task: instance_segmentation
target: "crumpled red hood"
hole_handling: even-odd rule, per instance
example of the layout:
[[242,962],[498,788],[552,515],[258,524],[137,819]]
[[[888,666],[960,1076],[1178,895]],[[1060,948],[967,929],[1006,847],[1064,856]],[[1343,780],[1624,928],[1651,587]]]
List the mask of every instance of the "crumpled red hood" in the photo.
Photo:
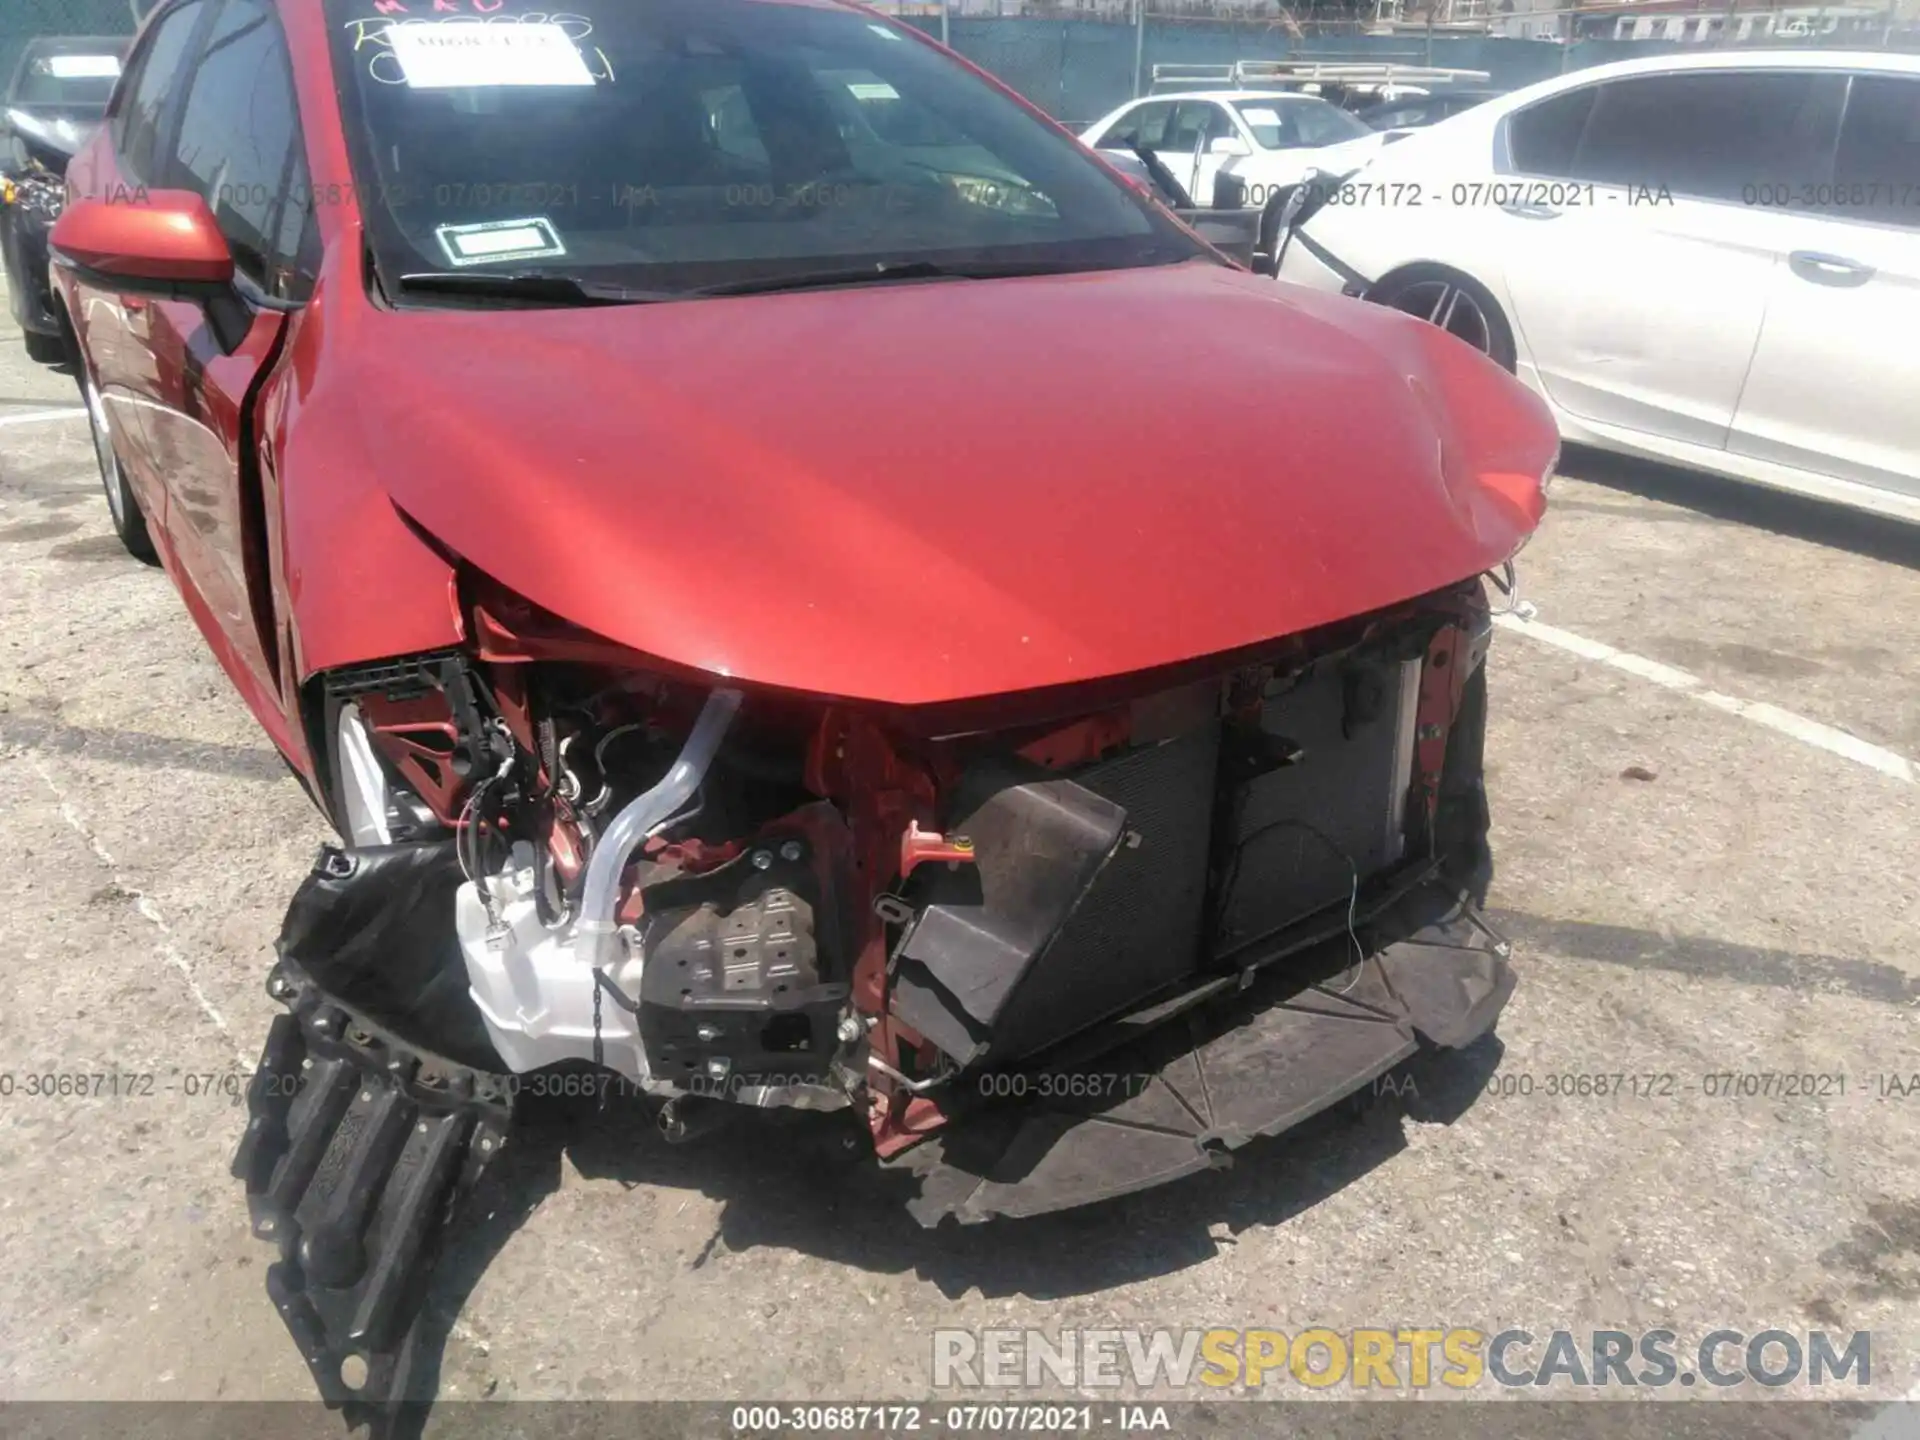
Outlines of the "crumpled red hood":
[[1253,644],[1406,599],[1500,564],[1539,519],[1537,486],[1558,445],[1545,408],[1508,375],[1438,331],[1392,313],[1204,263],[1167,268],[986,282],[939,282],[597,310],[370,314],[354,339],[354,408],[396,504],[455,553],[540,606],[628,647],[724,676],[824,694],[910,705],[990,695],[1138,671]]

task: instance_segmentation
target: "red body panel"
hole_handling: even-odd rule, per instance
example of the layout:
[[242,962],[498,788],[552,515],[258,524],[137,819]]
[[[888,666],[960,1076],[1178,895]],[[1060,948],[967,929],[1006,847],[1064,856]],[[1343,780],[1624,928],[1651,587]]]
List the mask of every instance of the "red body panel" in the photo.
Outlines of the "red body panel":
[[379,437],[385,481],[400,507],[465,560],[553,612],[622,644],[682,665],[771,686],[910,705],[1059,685],[1235,649],[1405,599],[1500,564],[1536,520],[1483,476],[1522,474],[1535,489],[1557,446],[1543,407],[1505,374],[1440,332],[1399,315],[1199,262],[1172,268],[986,282],[955,282],[594,311],[354,315],[367,337],[337,422]]
[[[222,443],[188,465],[163,468],[145,431],[132,475],[167,563],[223,663],[281,746],[311,774],[297,717],[299,684],[323,669],[457,644],[464,637],[442,548],[574,624],[675,665],[811,693],[914,706],[1138,672],[1265,641],[1426,592],[1501,563],[1533,528],[1557,439],[1541,403],[1467,347],[1406,317],[1209,264],[1032,279],[941,282],[597,310],[382,312],[365,291],[360,226],[319,6],[284,4],[326,257],[312,302],[219,363],[194,354],[189,315],[129,324],[129,305],[60,276],[63,296],[106,390],[191,417]],[[70,172],[76,194],[117,184],[106,127]],[[271,352],[256,398],[257,474],[241,467],[239,404]],[[260,505],[249,543],[243,505]]]
[[[218,356],[193,305],[130,298],[84,285],[57,268],[53,278],[123,437],[123,460],[161,558],[212,650],[263,726],[302,774],[316,777],[299,706],[301,683],[320,671],[365,659],[442,648],[462,639],[449,566],[399,517],[354,429],[303,423],[310,399],[355,362],[327,344],[343,283],[353,304],[369,307],[358,263],[359,230],[320,7],[297,3],[281,7],[292,50],[314,193],[327,257],[320,283],[307,306],[288,318],[265,313],[235,356]],[[138,194],[115,165],[109,127],[103,126],[68,169],[70,193],[106,197],[122,207]],[[252,391],[255,474],[243,481],[240,405]],[[259,507],[251,533],[238,522],[247,504]],[[258,374],[269,354],[275,355],[271,374]]]
[[184,283],[223,284],[231,282],[235,270],[231,253],[205,200],[191,192],[163,190],[81,201],[64,211],[51,233],[51,248],[107,275],[132,275]]

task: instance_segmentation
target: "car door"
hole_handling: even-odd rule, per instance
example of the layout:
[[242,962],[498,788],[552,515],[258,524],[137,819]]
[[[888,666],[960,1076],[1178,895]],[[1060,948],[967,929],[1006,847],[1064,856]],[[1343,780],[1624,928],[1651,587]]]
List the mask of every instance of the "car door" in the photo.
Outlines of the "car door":
[[1238,138],[1239,131],[1224,105],[1214,101],[1188,100],[1177,103],[1160,144],[1153,147],[1161,160],[1185,188],[1198,208],[1212,205],[1215,178],[1230,156],[1212,153],[1211,146],[1216,139]]
[[1471,203],[1490,203],[1501,218],[1487,238],[1501,256],[1516,329],[1545,394],[1578,419],[1701,446],[1724,448],[1759,335],[1777,246],[1773,217],[1746,200],[1754,185],[1769,177],[1791,179],[1815,173],[1837,123],[1839,95],[1830,78],[1802,71],[1694,71],[1627,77],[1569,91],[1515,113],[1504,126],[1506,172]]
[[235,256],[236,292],[224,313],[184,300],[153,301],[147,339],[160,380],[157,402],[144,415],[149,453],[167,491],[166,527],[190,610],[238,687],[264,719],[283,710],[253,418],[256,383],[276,358],[289,312],[305,297],[304,253],[312,236],[311,195],[285,37],[269,0],[209,0],[220,8],[202,33],[162,175],[168,188],[194,190],[206,199]]
[[1912,352],[1920,327],[1920,76],[1860,75],[1851,78],[1830,177],[1802,190],[1772,188],[1763,194],[1781,244],[1758,346],[1733,424],[1728,448],[1737,454],[1920,497],[1920,421],[1915,418]]
[[[93,373],[124,474],[153,530],[165,527],[166,488],[150,454],[144,417],[160,400],[162,383],[150,344],[151,303],[145,299],[87,288],[80,293],[80,314],[72,317]],[[153,184],[200,29],[212,16],[210,0],[185,0],[145,32],[108,112],[107,163],[98,171],[70,176],[76,185],[110,199],[137,194],[139,187]]]
[[1137,148],[1157,152],[1161,150],[1175,110],[1175,102],[1164,100],[1149,100],[1140,102],[1125,110],[1109,124],[1105,131],[1091,139],[1095,149],[1131,153]]

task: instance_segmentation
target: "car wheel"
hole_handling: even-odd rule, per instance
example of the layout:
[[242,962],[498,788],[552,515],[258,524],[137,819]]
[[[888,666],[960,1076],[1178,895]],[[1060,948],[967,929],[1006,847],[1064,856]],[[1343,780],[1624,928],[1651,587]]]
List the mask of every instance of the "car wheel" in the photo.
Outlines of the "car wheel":
[[1480,283],[1459,272],[1436,266],[1419,266],[1387,276],[1366,293],[1365,298],[1426,320],[1480,351],[1509,372],[1516,369],[1516,349],[1512,331],[1497,301]]
[[25,350],[30,360],[43,365],[57,365],[67,360],[68,354],[63,337],[57,334],[50,335],[32,331],[23,331],[23,338]]
[[91,372],[82,365],[80,381],[102,483],[114,529],[128,553],[148,564],[158,564],[158,557],[144,515],[126,479],[118,457],[109,416]]

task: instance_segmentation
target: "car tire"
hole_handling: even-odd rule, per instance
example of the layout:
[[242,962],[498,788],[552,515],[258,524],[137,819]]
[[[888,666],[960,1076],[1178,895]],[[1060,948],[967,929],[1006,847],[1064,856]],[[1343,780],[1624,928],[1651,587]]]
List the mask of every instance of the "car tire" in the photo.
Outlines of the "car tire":
[[1512,374],[1516,368],[1517,352],[1513,332],[1497,300],[1481,283],[1460,272],[1441,265],[1416,265],[1387,275],[1373,285],[1363,297],[1369,301],[1394,308],[1439,326],[1479,351]]
[[69,358],[64,338],[58,334],[48,334],[32,331],[23,331],[23,340],[26,353],[29,359],[36,363],[44,365],[60,365]]
[[111,422],[91,372],[83,363],[79,368],[80,387],[86,408],[100,476],[114,530],[128,553],[147,564],[158,565],[159,558],[137,498],[127,482],[112,434]]

